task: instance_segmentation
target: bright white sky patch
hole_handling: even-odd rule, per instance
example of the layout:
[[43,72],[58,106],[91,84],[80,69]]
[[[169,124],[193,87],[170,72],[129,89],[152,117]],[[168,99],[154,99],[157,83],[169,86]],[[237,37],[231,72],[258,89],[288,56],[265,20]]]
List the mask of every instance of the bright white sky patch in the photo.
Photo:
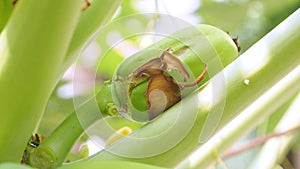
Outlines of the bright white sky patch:
[[[197,10],[200,5],[200,4],[199,0],[157,0],[158,4],[158,12],[162,13],[166,13],[180,18],[189,22],[193,24],[199,23],[199,18],[198,18],[192,14]],[[136,8],[139,9],[144,12],[155,12],[156,8],[155,0],[141,0],[136,2]]]

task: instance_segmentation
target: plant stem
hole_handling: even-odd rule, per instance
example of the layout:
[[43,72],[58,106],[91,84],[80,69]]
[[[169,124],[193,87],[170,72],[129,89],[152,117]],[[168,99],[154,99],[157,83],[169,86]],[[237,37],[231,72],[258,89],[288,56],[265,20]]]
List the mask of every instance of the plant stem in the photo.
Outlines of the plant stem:
[[102,118],[99,112],[98,114],[98,109],[94,109],[94,105],[93,98],[79,108],[77,111],[84,114],[85,118],[85,121],[79,121],[77,116],[79,115],[74,111],[52,132],[50,136],[45,139],[41,144],[30,153],[30,165],[39,168],[55,168],[61,165],[64,161],[72,147],[75,142],[83,132],[84,125],[81,123],[88,124],[93,124],[97,120]]
[[[29,154],[30,160],[30,165],[39,168],[55,168],[61,165],[65,160],[72,147],[75,142],[84,131],[88,126],[84,125],[86,124],[93,125],[97,120],[101,120],[102,118],[98,109],[94,109],[94,99],[90,99],[89,101],[84,104],[77,110],[79,112],[73,112],[52,132],[50,136],[45,139],[42,143]],[[140,127],[136,124],[130,124],[133,123],[122,119],[117,118],[111,119],[113,118],[105,118],[105,123],[108,123],[116,129],[120,128],[120,124],[125,124],[129,126],[133,129]],[[85,113],[82,115],[86,118],[83,120],[79,121],[78,117],[78,113]]]
[[26,145],[43,112],[49,97],[56,83],[58,74],[79,17],[81,11],[80,9],[83,1],[63,0],[65,1],[55,0],[45,0],[41,1],[33,0],[19,1],[9,21],[1,34],[0,65],[0,121],[1,125],[0,132],[0,161],[12,161],[19,162],[21,158]]
[[45,139],[45,141],[43,142],[36,148],[31,152],[30,153],[30,162],[29,162],[31,166],[39,168],[55,168],[59,166],[63,163],[70,150],[75,142],[78,138],[78,135],[81,135],[83,131],[79,122],[77,119],[77,117],[76,113],[71,113],[65,120],[55,131],[51,137]]
[[[209,139],[215,132],[221,128],[262,95],[275,84],[292,70],[299,65],[300,61],[298,46],[300,45],[300,35],[298,32],[300,28],[300,10],[298,10],[263,38],[227,67],[220,73],[213,77],[210,84],[203,90],[184,99],[181,102],[165,112],[162,116],[155,121],[134,132],[128,137],[125,138],[107,149],[102,151],[93,158],[95,159],[120,159],[129,160],[169,167],[174,167]],[[195,112],[198,115],[191,129],[177,145],[171,149],[163,153],[149,157],[145,157],[144,154],[136,155],[140,153],[150,152],[156,149],[161,149],[173,143],[179,133],[184,129],[190,129],[187,123],[192,123]],[[165,137],[154,140],[146,139],[142,142],[132,141],[131,137],[140,138],[144,138],[147,136],[156,134],[167,130],[172,131]],[[289,91],[281,98],[271,98],[281,102],[282,102],[290,97],[298,90],[296,86],[290,86]],[[214,82],[220,82],[225,76],[225,88],[222,92],[222,86],[213,86]],[[218,95],[210,100],[211,90],[217,90]],[[224,104],[224,92],[226,91],[225,108],[221,109]],[[238,134],[245,134],[244,130],[239,130]],[[248,127],[251,128],[252,123],[246,122]],[[224,147],[229,146],[228,142],[224,142]],[[177,119],[178,112],[183,112]],[[134,154],[137,156],[129,156],[127,154]],[[184,166],[188,166],[188,161],[186,161]],[[208,163],[214,159],[210,157]],[[257,114],[257,119],[261,116]],[[268,108],[273,108],[273,105]],[[117,150],[118,155],[115,155]],[[195,106],[195,99],[197,101]]]
[[251,140],[245,144],[235,149],[230,150],[226,152],[226,153],[222,155],[222,158],[228,158],[234,155],[241,153],[245,151],[253,148],[257,146],[261,145],[265,143],[269,140],[273,138],[277,138],[281,136],[290,134],[299,130],[300,128],[298,125],[297,127],[290,129],[286,131],[281,132],[277,132],[263,136],[258,137]]

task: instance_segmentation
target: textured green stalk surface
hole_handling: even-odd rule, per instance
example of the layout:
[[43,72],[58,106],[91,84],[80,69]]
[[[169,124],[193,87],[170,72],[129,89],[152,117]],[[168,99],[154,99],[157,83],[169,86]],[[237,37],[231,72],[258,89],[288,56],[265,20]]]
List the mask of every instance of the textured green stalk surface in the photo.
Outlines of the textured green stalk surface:
[[41,1],[33,0],[18,1],[18,3],[6,26],[1,34],[0,65],[0,122],[1,126],[0,131],[0,161],[20,161],[27,142],[35,128],[43,112],[49,97],[55,85],[59,71],[78,20],[81,10],[82,1],[64,0],[45,0]]
[[[135,161],[169,167],[174,167],[199,147],[212,136],[213,133],[222,127],[258,98],[293,69],[300,64],[300,51],[297,49],[300,44],[300,35],[298,32],[300,28],[300,10],[298,10],[261,40],[254,45],[235,61],[214,77],[211,81],[224,78],[225,82],[224,90],[212,87],[212,90],[217,90],[220,94],[213,98],[212,102],[205,100],[210,95],[211,88],[207,87],[201,92],[192,95],[170,109],[162,116],[154,122],[147,125],[133,133],[132,136],[142,137],[148,134],[164,131],[168,125],[173,124],[174,116],[178,115],[178,112],[184,107],[186,111],[179,116],[179,125],[182,129],[192,121],[188,121],[189,114],[197,113],[198,115],[193,127],[180,143],[168,151],[158,155],[150,157],[138,158],[130,158],[122,157],[108,152],[115,149],[122,149],[121,153],[135,152],[142,151],[146,152],[173,141],[171,135],[164,140],[157,140],[157,142],[142,142],[138,145],[127,138],[126,138],[111,146],[110,149],[102,151],[93,158],[98,159],[122,159]],[[199,100],[199,106],[194,106],[195,100]],[[222,92],[226,92],[226,99],[224,99]],[[174,134],[180,130],[173,130]],[[224,102],[226,103],[223,109]],[[211,111],[211,108],[216,111]]]

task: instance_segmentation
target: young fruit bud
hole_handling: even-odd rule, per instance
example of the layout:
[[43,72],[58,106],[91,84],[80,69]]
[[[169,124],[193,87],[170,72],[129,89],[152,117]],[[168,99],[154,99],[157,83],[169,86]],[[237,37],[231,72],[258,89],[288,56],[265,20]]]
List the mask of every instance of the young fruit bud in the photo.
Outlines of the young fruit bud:
[[117,106],[115,105],[113,100],[112,97],[112,82],[110,81],[105,81],[103,85],[101,87],[97,95],[96,94],[97,102],[98,106],[100,111],[103,116],[118,116],[119,114]]
[[176,103],[181,100],[182,96],[181,91],[186,88],[190,88],[195,86],[201,81],[204,76],[206,72],[206,67],[197,79],[193,83],[189,84],[184,84],[177,81],[169,72],[177,72],[185,83],[190,78],[190,74],[181,61],[174,55],[172,53],[170,47],[167,50],[163,52],[159,58],[155,58],[150,60],[137,68],[130,74],[128,76],[121,79],[117,79],[116,82],[122,82],[118,84],[124,85],[120,89],[124,90],[116,93],[123,93],[123,95],[116,97],[120,97],[124,98],[120,104],[125,114],[129,115],[131,119],[143,122],[148,121],[153,119],[159,115],[167,109]]
[[238,48],[230,36],[226,33],[215,27],[206,25],[198,25],[200,26],[183,29],[170,36],[135,54],[123,61],[116,71],[111,84],[111,103],[116,106],[119,113],[131,120],[142,122],[146,122],[152,120],[186,96],[208,81],[207,67],[211,68],[208,75],[212,76],[219,72],[227,65],[233,61],[238,55]]

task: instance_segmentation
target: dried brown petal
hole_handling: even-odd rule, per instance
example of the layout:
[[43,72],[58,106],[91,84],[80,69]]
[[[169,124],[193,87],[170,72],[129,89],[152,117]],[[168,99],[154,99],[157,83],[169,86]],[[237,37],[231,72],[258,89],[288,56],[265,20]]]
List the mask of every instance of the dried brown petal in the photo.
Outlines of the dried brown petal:
[[166,75],[166,71],[167,72],[174,70],[179,72],[183,77],[185,83],[190,77],[188,72],[185,68],[182,62],[176,56],[171,53],[171,49],[170,48],[162,53],[160,57],[150,60],[146,63],[139,67],[133,72],[127,78],[131,79],[129,86],[128,93],[131,97],[132,92],[138,85],[143,83],[147,80],[147,90],[145,87],[145,95],[141,94],[145,97],[146,95],[147,107],[147,111],[149,116],[149,120],[153,119],[170,107],[176,103],[181,100],[181,89],[189,87],[193,87],[201,81],[205,74],[207,69],[207,65],[205,63],[205,68],[201,74],[193,83],[189,84],[182,84],[178,82],[171,76]]
[[161,58],[162,61],[164,66],[164,69],[167,71],[175,70],[181,73],[181,74],[184,78],[184,81],[186,81],[188,80],[190,76],[188,72],[185,68],[182,62],[175,56],[169,51],[171,50],[168,50],[164,51],[160,58]]
[[181,98],[180,92],[180,88],[177,83],[172,77],[169,77],[165,76],[164,71],[157,69],[148,69],[147,73],[149,74],[151,78],[150,79],[148,84],[148,88],[146,93],[146,97],[148,102],[148,108],[149,120],[151,120],[160,114],[171,106],[178,102]]

